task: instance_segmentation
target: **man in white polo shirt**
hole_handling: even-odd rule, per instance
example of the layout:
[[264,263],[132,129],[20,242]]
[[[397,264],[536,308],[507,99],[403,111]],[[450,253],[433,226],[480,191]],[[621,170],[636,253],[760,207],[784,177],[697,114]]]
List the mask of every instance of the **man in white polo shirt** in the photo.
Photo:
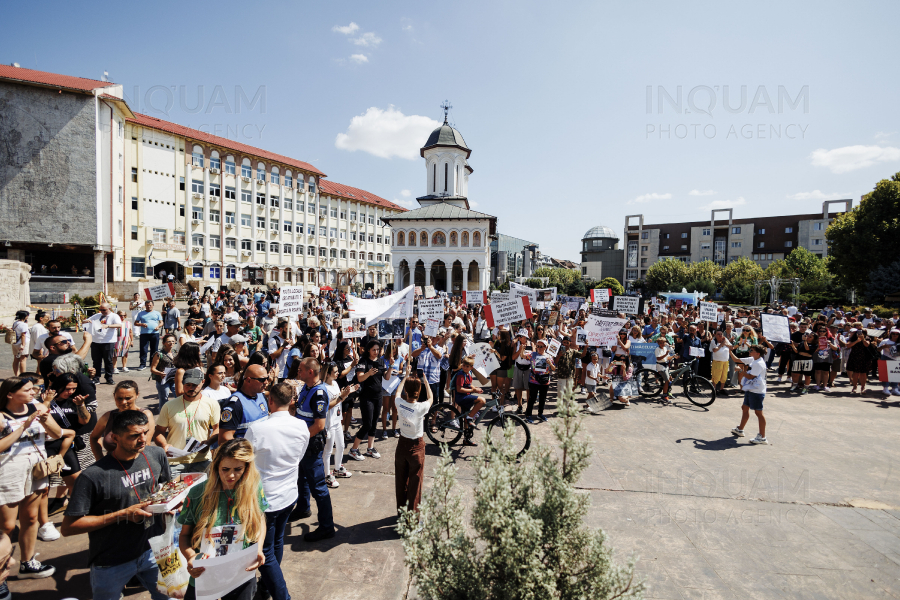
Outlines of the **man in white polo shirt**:
[[81,322],[85,325],[90,325],[93,338],[91,349],[92,366],[96,371],[93,382],[98,384],[102,368],[107,384],[114,384],[113,377],[113,366],[115,362],[115,347],[119,331],[122,326],[121,320],[111,309],[109,303],[102,303],[99,307],[99,312]]
[[265,514],[267,530],[263,548],[266,563],[259,568],[261,577],[260,588],[267,591],[274,600],[287,600],[289,596],[280,565],[283,553],[284,532],[290,515],[299,496],[297,484],[300,458],[305,454],[310,437],[306,422],[301,419],[292,417],[288,408],[295,395],[293,388],[284,381],[274,386],[269,392],[268,401],[269,416],[253,422],[248,428],[244,438],[252,443],[256,454],[255,463],[262,479],[265,496],[269,504]]

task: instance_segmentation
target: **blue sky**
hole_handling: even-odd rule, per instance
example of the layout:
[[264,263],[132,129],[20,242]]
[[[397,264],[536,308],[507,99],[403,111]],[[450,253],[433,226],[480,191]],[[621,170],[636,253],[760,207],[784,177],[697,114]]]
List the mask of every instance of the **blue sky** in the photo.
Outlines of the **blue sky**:
[[[454,105],[450,117],[472,149],[469,197],[475,208],[499,217],[499,231],[537,242],[552,256],[578,260],[581,234],[600,223],[621,232],[626,214],[644,213],[646,222],[707,219],[712,207],[734,206],[736,218],[820,211],[823,198],[858,198],[900,168],[900,84],[894,75],[900,42],[890,25],[900,18],[900,2],[773,2],[741,3],[501,2],[418,3],[341,1],[326,3],[157,2],[116,4],[43,2],[8,4],[0,60],[36,69],[95,78],[106,69],[137,110],[311,162],[335,180],[410,206],[425,192],[425,168],[417,150],[442,115],[439,105],[446,98]],[[237,91],[266,103],[235,102]],[[723,107],[724,85],[729,87],[729,111]],[[680,111],[675,107],[678,85],[683,90]],[[741,86],[746,86],[746,103],[741,110]]]

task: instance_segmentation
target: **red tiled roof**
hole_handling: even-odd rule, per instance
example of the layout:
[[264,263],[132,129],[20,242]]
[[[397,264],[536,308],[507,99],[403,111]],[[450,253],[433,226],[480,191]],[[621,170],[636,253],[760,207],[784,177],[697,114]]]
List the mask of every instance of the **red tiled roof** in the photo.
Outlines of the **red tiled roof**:
[[156,129],[209,144],[233,150],[237,152],[295,167],[325,177],[325,173],[305,162],[254,147],[226,138],[209,134],[202,131],[190,128],[143,114],[135,113],[135,118],[126,120],[138,125]]
[[359,201],[402,212],[408,210],[387,200],[371,193],[367,191],[328,180],[321,180],[319,185],[321,194],[327,194],[341,197],[352,200]]
[[99,88],[114,86],[114,83],[95,80],[72,76],[51,73],[6,65],[0,65],[0,78],[5,79],[46,85],[86,92]]

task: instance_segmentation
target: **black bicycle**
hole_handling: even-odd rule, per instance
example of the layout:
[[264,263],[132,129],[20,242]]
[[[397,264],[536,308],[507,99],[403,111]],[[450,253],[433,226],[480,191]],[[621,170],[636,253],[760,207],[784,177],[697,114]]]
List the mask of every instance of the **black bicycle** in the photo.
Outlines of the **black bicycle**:
[[519,458],[529,449],[531,441],[530,430],[525,420],[517,415],[505,412],[504,407],[495,399],[488,401],[475,420],[470,422],[461,416],[460,410],[449,403],[440,403],[432,407],[427,414],[424,425],[427,436],[435,444],[445,443],[450,446],[457,444],[464,435],[466,440],[472,441],[478,428],[478,424],[486,417],[493,407],[496,411],[496,416],[487,423],[484,435],[492,440],[495,445],[499,445],[504,439],[504,428],[509,425],[513,431],[513,444]]
[[[669,370],[670,380],[670,387],[677,382],[682,385],[684,396],[694,405],[705,407],[710,405],[716,400],[716,390],[714,385],[707,379],[694,374],[693,368],[698,359],[694,359]],[[661,393],[665,382],[663,376],[657,371],[642,367],[634,375],[637,381],[640,395],[646,397],[655,397]]]

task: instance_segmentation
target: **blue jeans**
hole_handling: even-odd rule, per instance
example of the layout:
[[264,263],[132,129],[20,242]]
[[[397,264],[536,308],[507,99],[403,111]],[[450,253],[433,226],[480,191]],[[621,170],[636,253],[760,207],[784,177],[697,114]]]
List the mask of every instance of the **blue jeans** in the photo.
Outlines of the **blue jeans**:
[[315,451],[310,448],[305,453],[299,464],[299,494],[298,505],[302,512],[310,511],[310,491],[315,498],[317,506],[319,527],[330,529],[334,528],[332,505],[327,485],[322,455],[322,450]]
[[140,367],[147,367],[148,351],[150,359],[157,353],[160,339],[159,333],[140,333]]
[[158,394],[158,398],[159,402],[158,404],[159,408],[163,408],[162,407],[174,393],[174,381],[170,384],[165,384],[160,381],[155,382]]
[[291,505],[278,511],[265,513],[266,523],[266,534],[263,549],[265,557],[265,564],[259,568],[262,583],[271,595],[273,600],[290,600],[290,598],[280,565],[283,555],[284,533],[291,513],[294,507],[294,502]]
[[92,566],[90,572],[91,587],[94,600],[119,600],[121,594],[130,579],[136,576],[144,587],[148,590],[153,600],[167,600],[167,595],[157,592],[158,567],[154,559],[152,551],[148,549],[143,555],[137,559],[118,565],[106,567],[98,566]]

